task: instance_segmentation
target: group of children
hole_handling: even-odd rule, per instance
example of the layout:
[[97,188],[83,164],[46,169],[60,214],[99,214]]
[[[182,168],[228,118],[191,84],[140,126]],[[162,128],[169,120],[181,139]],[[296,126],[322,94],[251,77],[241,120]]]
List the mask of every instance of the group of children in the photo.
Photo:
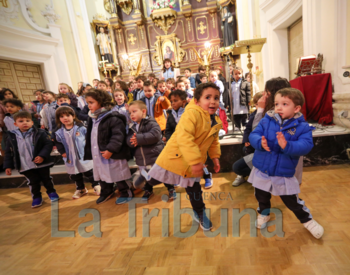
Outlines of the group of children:
[[[43,201],[40,190],[41,180],[51,201],[59,200],[49,171],[53,164],[50,160],[50,154],[54,145],[62,156],[66,166],[67,172],[77,185],[73,198],[77,199],[88,193],[83,181],[84,175],[91,182],[94,192],[98,197],[96,204],[103,203],[112,197],[117,189],[120,195],[115,204],[123,204],[129,202],[134,196],[134,189],[142,187],[144,192],[142,199],[148,201],[153,194],[153,186],[163,183],[167,187],[170,200],[176,199],[175,186],[185,187],[194,211],[194,217],[203,230],[210,230],[213,224],[206,215],[200,182],[201,176],[205,178],[205,187],[210,188],[213,183],[205,164],[208,156],[213,160],[215,173],[220,171],[220,164],[219,160],[221,153],[219,138],[225,124],[221,119],[221,109],[225,114],[225,105],[223,101],[224,86],[216,71],[212,71],[209,76],[210,82],[206,82],[206,77],[200,75],[200,82],[195,89],[191,88],[194,82],[188,68],[185,77],[179,77],[174,86],[175,71],[170,60],[165,60],[162,78],[155,84],[153,77],[148,81],[142,75],[136,78],[136,88],[130,84],[128,91],[120,79],[113,84],[102,81],[92,83],[94,88],[87,84],[81,84],[77,98],[68,84],[60,83],[58,96],[48,91],[37,91],[35,105],[32,113],[22,109],[23,105],[18,99],[7,99],[3,102],[9,115],[6,116],[7,138],[4,166],[7,175],[11,175],[12,169],[16,169],[27,178],[33,198],[32,208],[40,206]],[[255,150],[253,161],[254,167],[250,174],[249,180],[255,188],[255,195],[259,204],[256,227],[264,228],[269,218],[270,201],[271,195],[280,195],[286,205],[317,239],[323,235],[323,228],[312,217],[304,202],[299,199],[298,194],[300,190],[294,175],[296,166],[300,157],[308,153],[313,148],[311,129],[304,119],[300,111],[305,99],[299,90],[287,88],[277,92],[274,97],[274,104],[254,130],[249,135],[249,143]],[[237,98],[240,108],[237,114],[242,116],[238,121],[242,126],[250,98],[250,85],[245,83],[240,69],[236,67],[233,71],[232,91],[234,110]],[[132,154],[139,168],[139,172],[132,187],[128,182],[132,177],[127,163]],[[33,127],[33,118],[38,118],[41,128]]]

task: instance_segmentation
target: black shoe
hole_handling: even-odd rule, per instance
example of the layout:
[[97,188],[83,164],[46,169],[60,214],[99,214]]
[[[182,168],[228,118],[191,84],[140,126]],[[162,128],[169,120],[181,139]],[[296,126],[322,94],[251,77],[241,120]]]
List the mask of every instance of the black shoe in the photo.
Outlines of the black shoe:
[[142,201],[147,201],[155,194],[152,192],[150,192],[146,190],[143,196],[142,197]]
[[101,195],[100,196],[96,201],[96,204],[101,204],[105,202],[111,198],[114,194],[114,192],[113,192],[108,195],[107,196]]

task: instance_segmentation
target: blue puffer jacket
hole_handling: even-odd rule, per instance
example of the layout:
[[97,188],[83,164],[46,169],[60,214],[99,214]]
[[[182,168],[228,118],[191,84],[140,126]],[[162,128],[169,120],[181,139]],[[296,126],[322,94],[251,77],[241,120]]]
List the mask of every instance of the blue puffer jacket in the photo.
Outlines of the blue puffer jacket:
[[[293,177],[295,173],[295,169],[297,165],[300,156],[308,154],[313,147],[312,129],[306,121],[301,113],[296,114],[294,118],[288,120],[281,126],[279,115],[274,113],[274,111],[268,111],[265,116],[260,122],[254,131],[250,134],[249,139],[251,145],[256,149],[253,158],[253,165],[262,172],[270,176]],[[276,136],[281,130],[287,141],[287,145],[283,151],[279,145]],[[269,152],[264,150],[261,145],[262,135],[266,138],[271,151]]]

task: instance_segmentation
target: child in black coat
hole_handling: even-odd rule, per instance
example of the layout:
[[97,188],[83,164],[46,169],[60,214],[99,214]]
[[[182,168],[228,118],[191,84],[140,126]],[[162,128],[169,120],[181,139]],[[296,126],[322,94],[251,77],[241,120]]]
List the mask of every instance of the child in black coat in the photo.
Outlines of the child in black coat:
[[[149,171],[161,152],[164,146],[162,139],[162,133],[160,127],[153,117],[146,117],[147,111],[147,107],[143,101],[135,101],[130,104],[129,108],[130,116],[133,122],[133,126],[129,130],[127,138],[127,143],[131,148],[136,148],[135,153],[136,164],[138,165],[142,175],[145,170]],[[145,192],[142,198],[142,200],[148,201],[153,194],[153,186],[146,182],[144,188]],[[173,185],[164,183],[169,192],[169,199],[176,199],[176,193]],[[145,179],[141,176],[135,183],[135,188],[140,188],[140,186]]]

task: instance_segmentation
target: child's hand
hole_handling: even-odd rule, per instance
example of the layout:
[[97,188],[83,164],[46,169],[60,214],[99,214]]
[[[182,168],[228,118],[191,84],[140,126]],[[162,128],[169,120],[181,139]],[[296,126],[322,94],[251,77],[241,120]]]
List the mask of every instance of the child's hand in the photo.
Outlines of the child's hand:
[[214,164],[214,170],[217,174],[220,170],[220,163],[218,158],[216,158],[212,159],[212,160]]
[[108,160],[108,158],[109,160],[112,155],[112,153],[107,150],[106,151],[102,151],[100,152],[104,158]]
[[64,154],[63,152],[62,157],[67,158],[67,156],[65,152]]
[[164,97],[165,96],[161,96],[160,98],[159,96],[159,101],[162,102],[165,100]]
[[43,125],[41,125],[41,129],[45,129],[45,126]]
[[250,144],[251,143],[247,142],[245,144],[246,147],[250,146]]
[[138,144],[137,143],[136,133],[135,132],[133,136],[130,140],[130,142],[133,146],[134,145],[135,148]]
[[262,137],[261,144],[263,148],[264,150],[265,148],[265,150],[270,152],[270,147],[269,149],[268,144],[266,139],[263,135]]
[[125,105],[124,105],[126,110],[128,111],[129,110],[129,106],[126,102]]
[[165,144],[167,140],[166,137],[163,137],[162,139]]
[[44,159],[42,157],[38,156],[34,159],[34,163],[38,164],[42,163]]
[[203,163],[199,163],[195,165],[192,165],[191,170],[192,168],[192,174],[196,177],[202,177],[203,173]]
[[282,132],[278,132],[277,135],[278,144],[279,144],[282,149],[286,149],[285,148],[287,144],[287,142]]
[[259,102],[255,105],[259,108],[265,108],[266,104],[266,101],[267,97],[268,96],[264,95],[257,101]]
[[10,168],[8,168],[4,171],[6,171],[6,175],[10,176],[11,174],[12,176],[12,169]]

